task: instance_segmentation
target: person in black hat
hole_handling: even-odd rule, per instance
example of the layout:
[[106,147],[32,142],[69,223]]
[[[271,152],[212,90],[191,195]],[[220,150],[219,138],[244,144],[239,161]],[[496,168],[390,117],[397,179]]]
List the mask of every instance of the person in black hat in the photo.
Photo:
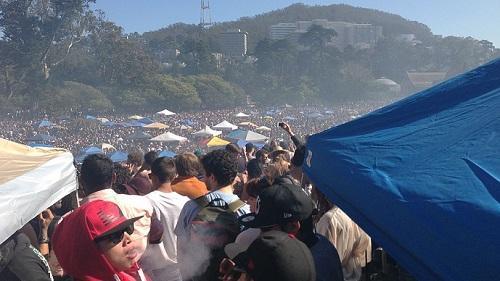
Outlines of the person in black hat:
[[273,280],[288,281],[312,281],[316,280],[316,273],[313,258],[310,251],[305,244],[300,241],[293,236],[281,231],[272,230],[264,233],[250,244],[237,242],[226,245],[225,249],[226,253],[232,260],[226,259],[221,264],[221,270],[224,274],[222,280],[226,281],[235,280],[269,281]]
[[273,231],[278,230],[289,234],[295,236],[308,246],[314,258],[317,275],[317,280],[343,280],[342,270],[340,261],[336,248],[323,236],[315,233],[313,219],[312,217],[314,208],[312,201],[299,186],[285,183],[279,183],[271,186],[263,190],[259,195],[257,199],[257,203],[256,212],[245,215],[240,218],[240,223],[246,227],[253,228],[260,228],[263,234],[269,231]]

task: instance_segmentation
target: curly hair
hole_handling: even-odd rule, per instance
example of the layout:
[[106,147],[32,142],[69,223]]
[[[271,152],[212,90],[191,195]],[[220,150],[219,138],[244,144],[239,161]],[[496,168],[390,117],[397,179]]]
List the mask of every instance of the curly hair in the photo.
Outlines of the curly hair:
[[215,150],[205,155],[201,160],[202,165],[205,171],[205,174],[207,177],[213,175],[219,185],[224,186],[231,184],[234,180],[237,174],[238,170],[238,163],[236,157],[231,153],[223,149],[218,149],[220,150]]

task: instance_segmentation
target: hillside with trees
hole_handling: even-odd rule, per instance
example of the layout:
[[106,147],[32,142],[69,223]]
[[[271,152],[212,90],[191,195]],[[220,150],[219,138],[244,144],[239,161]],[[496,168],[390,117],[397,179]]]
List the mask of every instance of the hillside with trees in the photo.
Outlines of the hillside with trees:
[[[287,8],[202,29],[197,26],[179,23],[159,30],[142,34],[125,34],[121,27],[107,20],[104,13],[90,9],[92,0],[67,1],[63,0],[5,0],[0,3],[0,110],[13,110],[17,108],[36,108],[49,111],[86,110],[106,111],[155,110],[167,107],[179,110],[195,110],[235,106],[245,103],[247,96],[259,104],[321,104],[387,98],[383,95],[372,95],[373,79],[384,77],[405,85],[407,71],[444,71],[451,77],[499,56],[500,52],[489,42],[468,38],[434,36],[425,24],[406,20],[399,16],[379,11],[343,5],[311,6],[296,4]],[[295,42],[287,40],[270,40],[268,36],[270,24],[312,19],[366,23],[382,26],[384,37],[373,48],[359,49],[350,47],[340,50],[327,43],[338,35],[335,31],[314,25]],[[240,61],[221,59],[214,55],[220,52],[220,32],[236,28],[249,32],[249,57]],[[418,43],[409,43],[396,39],[398,34],[414,34]]]

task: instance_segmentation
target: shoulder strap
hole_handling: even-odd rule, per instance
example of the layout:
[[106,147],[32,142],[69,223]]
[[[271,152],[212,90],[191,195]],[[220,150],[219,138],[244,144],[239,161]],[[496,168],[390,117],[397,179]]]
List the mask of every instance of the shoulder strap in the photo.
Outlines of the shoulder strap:
[[239,209],[245,205],[246,203],[239,199],[235,201],[229,204],[228,205],[229,212],[230,211],[234,213]]

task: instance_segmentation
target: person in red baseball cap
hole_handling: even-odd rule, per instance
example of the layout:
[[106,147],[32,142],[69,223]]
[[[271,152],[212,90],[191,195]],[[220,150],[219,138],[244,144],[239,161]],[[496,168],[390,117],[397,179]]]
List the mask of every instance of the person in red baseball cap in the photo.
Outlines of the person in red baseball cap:
[[136,249],[130,243],[132,242],[130,234],[134,231],[134,222],[142,217],[128,219],[124,216],[117,205],[108,201],[97,200],[85,204],[64,218],[55,231],[53,239],[53,248],[60,264],[66,273],[76,280],[89,281],[113,281],[146,280],[146,278],[134,260],[138,254]]

